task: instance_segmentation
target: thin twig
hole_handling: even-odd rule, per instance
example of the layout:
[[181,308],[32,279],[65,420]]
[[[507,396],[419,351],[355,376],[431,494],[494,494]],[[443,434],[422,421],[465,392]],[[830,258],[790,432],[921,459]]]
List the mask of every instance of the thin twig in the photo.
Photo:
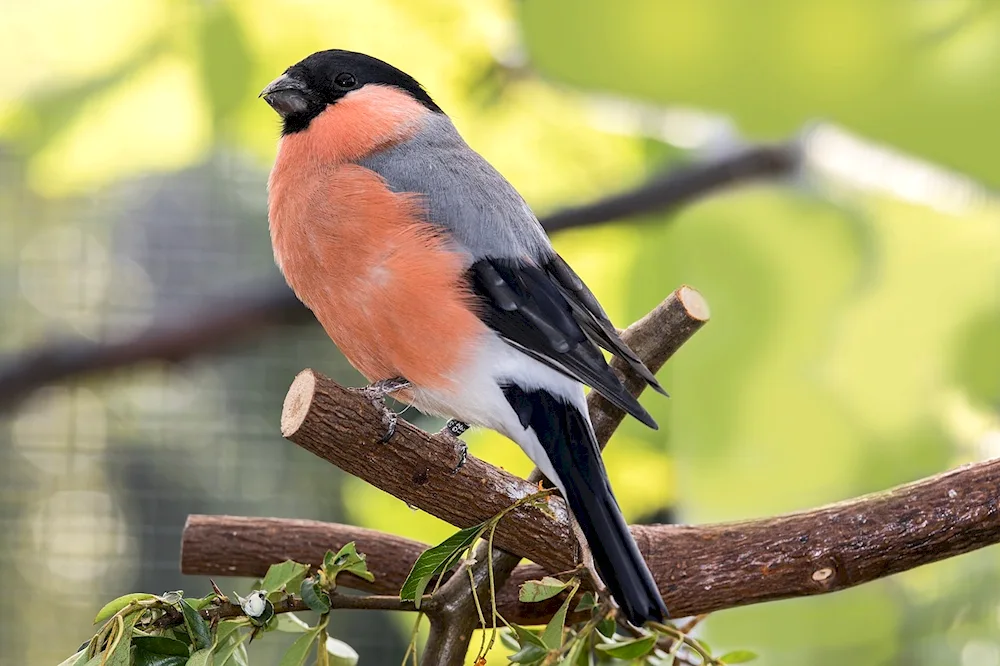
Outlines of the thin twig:
[[692,202],[710,193],[736,185],[768,179],[778,179],[790,176],[798,170],[802,151],[796,140],[785,144],[753,146],[716,160],[684,166],[654,177],[634,189],[583,206],[565,209],[543,219],[543,225],[549,233],[566,229],[592,226],[612,220],[619,220],[646,214],[674,209]]
[[[375,595],[361,596],[333,593],[328,595],[331,609],[403,611],[416,611],[413,602],[401,600],[397,595]],[[223,603],[202,609],[200,613],[204,619],[211,621],[247,617],[240,605],[229,602]],[[300,598],[292,595],[273,603],[275,615],[292,612],[305,612],[310,610],[309,606]],[[153,622],[153,626],[161,629],[179,625],[184,622],[182,612],[171,606],[164,606],[165,614]]]
[[174,313],[155,322],[143,332],[116,342],[94,342],[82,339],[56,341],[0,359],[0,413],[12,409],[33,392],[41,387],[79,377],[98,375],[139,364],[151,362],[178,363],[198,355],[219,352],[259,336],[263,332],[281,325],[315,322],[309,311],[304,308],[285,285],[273,282],[268,283],[247,288],[237,293],[209,299],[183,314]]

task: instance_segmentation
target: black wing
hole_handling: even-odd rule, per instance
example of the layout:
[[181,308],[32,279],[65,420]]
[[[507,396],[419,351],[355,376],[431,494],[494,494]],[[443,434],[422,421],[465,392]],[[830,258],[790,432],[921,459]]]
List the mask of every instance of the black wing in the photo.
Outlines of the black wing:
[[653,374],[636,354],[625,344],[595,296],[576,273],[559,255],[546,265],[547,272],[554,278],[573,310],[575,317],[592,341],[613,354],[626,360],[632,369],[652,387],[663,395],[668,395]]
[[591,292],[562,260],[558,256],[541,267],[511,260],[480,259],[469,268],[470,283],[478,300],[480,318],[507,342],[541,362],[591,387],[613,404],[652,428],[658,427],[650,415],[626,389],[607,363],[598,345],[623,358],[656,389],[662,391],[652,374],[622,341]]

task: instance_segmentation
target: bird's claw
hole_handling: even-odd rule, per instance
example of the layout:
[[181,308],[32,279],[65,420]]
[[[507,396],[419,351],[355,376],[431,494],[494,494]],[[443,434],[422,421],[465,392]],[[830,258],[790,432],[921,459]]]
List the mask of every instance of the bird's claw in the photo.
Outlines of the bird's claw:
[[382,444],[388,443],[396,432],[398,420],[398,415],[386,406],[384,401],[387,396],[394,392],[411,387],[410,382],[401,377],[396,377],[377,381],[361,389],[361,393],[368,397],[372,405],[382,413],[382,421],[386,431],[379,439],[377,443]]
[[377,441],[378,444],[385,444],[389,442],[395,433],[398,421],[398,415],[382,403],[381,406],[383,413],[382,422],[386,429],[384,433]]
[[458,455],[458,461],[455,467],[452,469],[451,474],[454,475],[458,473],[460,469],[464,466],[467,460],[468,448],[466,443],[460,441],[456,448]]

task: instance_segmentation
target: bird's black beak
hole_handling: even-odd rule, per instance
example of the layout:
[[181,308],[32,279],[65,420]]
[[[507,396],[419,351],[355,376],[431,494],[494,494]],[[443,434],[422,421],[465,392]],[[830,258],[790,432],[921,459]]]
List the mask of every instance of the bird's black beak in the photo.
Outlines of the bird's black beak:
[[308,89],[303,82],[286,74],[283,74],[263,89],[259,96],[265,100],[276,112],[284,118],[292,114],[305,111],[308,107]]

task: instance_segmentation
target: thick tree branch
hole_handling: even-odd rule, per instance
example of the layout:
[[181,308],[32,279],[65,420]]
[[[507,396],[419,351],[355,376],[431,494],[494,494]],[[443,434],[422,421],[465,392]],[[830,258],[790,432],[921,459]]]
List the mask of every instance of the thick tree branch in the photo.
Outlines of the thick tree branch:
[[[475,598],[487,598],[487,584],[491,579],[498,590],[503,588],[521,560],[519,553],[498,548],[491,553],[489,544],[480,542],[472,558],[476,561],[470,568],[472,584],[476,586],[475,595],[470,594],[470,586],[457,579],[449,582],[440,594],[449,612],[432,618],[432,625],[425,651],[429,661],[425,666],[447,666],[459,664],[467,652],[472,632],[478,624],[474,604]],[[701,295],[688,287],[682,287],[641,320],[628,328],[621,336],[655,374],[668,358],[709,319],[708,307]],[[588,407],[599,445],[604,447],[625,416],[624,412],[616,408],[593,391],[588,398]],[[631,371],[626,361],[614,358],[611,365],[633,395],[638,397],[647,387],[646,381]],[[528,477],[530,483],[548,482],[536,467]]]
[[[385,430],[380,416],[367,398],[308,369],[297,376],[286,397],[282,417],[282,435],[329,462],[416,507],[459,527],[466,527],[483,522],[538,489],[535,484],[498,469],[471,455],[457,473],[452,473],[459,458],[455,439],[440,435],[430,435],[402,421],[390,443],[375,445]],[[575,567],[574,557],[559,547],[573,538],[567,523],[563,500],[554,498],[547,504],[560,520],[553,522],[548,512],[527,505],[514,510],[495,532],[496,547],[561,570]],[[636,326],[658,332],[641,339],[651,347],[667,350],[660,359],[679,347],[708,316],[707,305],[695,290],[682,286]],[[633,347],[640,357],[649,354],[650,348]],[[668,326],[679,321],[695,322],[675,329]]]
[[[277,281],[261,287],[252,287],[226,298],[224,303],[205,303],[184,314],[164,317],[139,334],[116,342],[95,342],[79,339],[54,341],[0,360],[0,412],[12,409],[35,390],[49,384],[105,373],[149,361],[178,362],[197,355],[218,351],[257,337],[274,326],[286,323],[311,323],[315,320],[283,284]],[[595,202],[555,213],[541,220],[550,232],[576,227],[593,225],[680,207],[710,193],[742,183],[792,175],[798,168],[800,151],[796,142],[785,145],[751,147],[742,152],[672,170],[630,190]]]
[[[838,591],[1000,542],[1000,459],[968,465],[887,491],[811,510],[760,520],[699,526],[631,526],[674,617],[690,616],[755,603]],[[315,522],[217,516],[191,516],[185,530],[182,569],[187,574],[261,576],[269,565],[287,557],[318,565],[325,551],[357,539],[359,551],[367,554],[369,568],[377,572],[374,585],[353,579],[342,584],[380,594],[396,594],[424,543],[349,526]],[[564,563],[573,562],[576,546],[563,526],[558,529],[560,554],[544,553],[532,558],[543,563],[519,566],[498,594],[498,608],[509,621],[525,624],[545,622],[559,603],[522,604],[516,600],[519,584],[565,568]]]
[[[835,591],[1000,542],[1000,514],[996,490],[1000,481],[1000,461],[989,461],[968,466],[889,491],[805,512],[747,522],[702,526],[633,526],[632,530],[674,616],[694,615],[757,602]],[[479,522],[535,490],[535,485],[473,458],[455,477],[449,473],[455,460],[453,441],[405,426],[391,443],[375,450],[370,443],[381,433],[381,420],[364,398],[308,371],[299,377],[286,402],[284,431],[295,441],[411,503],[460,526]],[[424,544],[356,528],[303,521],[193,517],[185,531],[182,566],[185,573],[261,575],[269,564],[287,558],[317,563],[325,552],[354,539],[377,575],[376,582],[344,581],[375,593],[395,594]],[[512,513],[501,522],[496,543],[537,563],[519,566],[498,593],[498,608],[510,620],[529,625],[547,620],[559,602],[526,605],[517,601],[517,586],[526,580],[573,567],[577,549],[560,499],[551,499],[556,518],[530,509]],[[658,337],[647,332],[663,329],[667,311],[678,314],[668,303],[625,333],[632,346],[654,367],[660,362],[650,356]],[[617,424],[595,395],[590,406],[596,424],[607,418],[603,439]],[[439,629],[442,649],[459,650],[454,637]],[[675,321],[665,337],[684,340]]]
[[[349,542],[356,542],[358,551],[368,555],[368,567],[375,577],[374,584],[346,573],[337,579],[339,583],[352,588],[378,594],[397,594],[414,561],[427,546],[411,540],[356,526],[333,524],[310,520],[191,515],[188,519],[183,531],[181,547],[181,572],[190,575],[257,577],[263,576],[270,565],[288,559],[299,562],[320,565],[326,550],[337,551]],[[375,552],[383,554],[394,553],[392,557],[372,557]]]
[[[480,599],[489,598],[487,591],[490,575],[487,545],[483,543],[477,549],[475,557],[478,562],[466,570],[462,568],[434,597],[437,610],[429,613],[432,625],[425,652],[429,665],[459,663],[466,653],[470,637],[478,622],[466,574],[470,577]],[[708,307],[700,295],[689,287],[682,287],[641,320],[624,332],[623,337],[654,372],[709,318]],[[282,432],[294,440],[294,434],[307,432],[303,428],[315,403],[316,376],[309,372],[300,374],[287,396],[282,419]],[[590,399],[590,407],[601,446],[605,443],[624,416],[594,394]],[[498,549],[493,552],[492,580],[502,589],[521,557]],[[636,396],[645,388],[645,383],[631,372],[625,363],[613,362],[612,366]],[[519,484],[524,496],[534,492],[539,475],[535,472],[527,483],[514,477],[503,480],[504,485]],[[431,477],[430,470],[418,470],[411,480],[418,486],[428,485]],[[481,500],[484,489],[466,485],[458,499],[472,497]],[[396,562],[411,545],[398,544]],[[472,522],[479,522],[512,504],[506,500],[501,508]],[[323,448],[321,439],[306,447],[316,452]],[[186,530],[185,544],[196,531],[193,525]],[[429,490],[432,499],[443,491],[432,486]],[[473,461],[497,473],[501,471],[479,461]],[[440,480],[442,470],[436,469],[433,476],[436,481]],[[399,469],[393,461],[386,461],[398,474]],[[440,460],[444,452],[438,451],[432,458]],[[448,503],[456,507],[465,506],[462,501]],[[184,554],[198,549],[185,546]],[[566,529],[564,507],[562,528]],[[391,476],[376,472],[381,479]],[[432,437],[416,430],[424,438]],[[469,470],[470,460],[462,470]],[[357,474],[362,478],[372,479],[364,474]],[[331,422],[321,417],[320,422]],[[408,568],[401,572],[404,578]],[[502,545],[501,537],[495,541]]]

